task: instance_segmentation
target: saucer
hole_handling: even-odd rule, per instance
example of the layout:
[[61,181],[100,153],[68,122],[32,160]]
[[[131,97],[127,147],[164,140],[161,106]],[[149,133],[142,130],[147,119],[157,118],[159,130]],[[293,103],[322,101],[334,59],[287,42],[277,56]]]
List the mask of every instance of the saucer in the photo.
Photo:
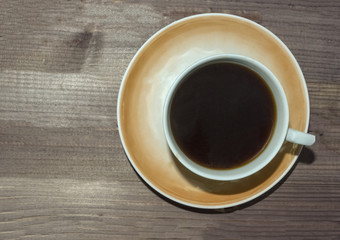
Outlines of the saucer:
[[121,140],[125,151],[132,166],[144,181],[159,193],[174,201],[187,206],[206,209],[226,208],[242,204],[254,199],[268,191],[286,175],[294,164],[301,150],[301,146],[286,142],[277,155],[267,166],[260,171],[248,177],[234,181],[218,181],[206,179],[198,176],[183,167],[172,154],[168,146],[163,129],[162,118],[164,102],[169,89],[176,77],[192,64],[201,59],[212,55],[229,53],[242,55],[250,57],[262,63],[273,72],[281,83],[286,94],[289,106],[289,127],[302,131],[306,131],[309,123],[309,102],[306,84],[301,69],[291,52],[275,35],[265,28],[249,20],[232,15],[224,14],[201,14],[179,20],[167,26],[156,33],[140,48],[130,63],[126,71],[120,88],[118,100],[118,124]]

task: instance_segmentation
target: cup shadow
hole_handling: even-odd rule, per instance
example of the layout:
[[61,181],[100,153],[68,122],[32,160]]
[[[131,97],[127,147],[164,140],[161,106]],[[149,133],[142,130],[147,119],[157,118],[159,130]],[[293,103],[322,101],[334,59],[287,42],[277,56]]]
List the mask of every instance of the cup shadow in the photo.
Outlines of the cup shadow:
[[309,148],[307,147],[303,147],[301,152],[297,160],[297,162],[305,164],[310,164],[314,163],[315,159],[315,155],[313,151]]
[[172,153],[173,160],[178,170],[186,179],[191,184],[207,192],[215,194],[232,195],[237,194],[251,190],[262,184],[265,181],[272,176],[275,171],[280,165],[284,158],[285,154],[289,153],[298,154],[300,148],[290,143],[286,142],[279,153],[277,155],[268,165],[258,172],[247,177],[238,180],[230,181],[220,181],[207,179],[195,174],[182,165],[178,160]]
[[174,155],[172,155],[174,163],[178,170],[189,183],[201,189],[210,193],[228,195],[238,194],[243,192],[250,191],[255,188],[264,183],[267,179],[271,177],[280,165],[284,158],[285,154],[290,154],[299,155],[297,160],[286,175],[277,183],[267,191],[256,198],[243,204],[237,206],[218,209],[201,209],[183,205],[167,198],[159,193],[143,181],[142,182],[153,192],[162,199],[175,206],[185,210],[200,213],[212,214],[225,213],[229,213],[249,207],[263,200],[277,190],[289,177],[298,163],[311,164],[315,161],[315,156],[312,150],[305,147],[298,146],[294,144],[286,142],[283,146],[280,152],[267,166],[257,173],[242,179],[234,181],[219,181],[207,179],[199,176],[193,173],[181,164]]

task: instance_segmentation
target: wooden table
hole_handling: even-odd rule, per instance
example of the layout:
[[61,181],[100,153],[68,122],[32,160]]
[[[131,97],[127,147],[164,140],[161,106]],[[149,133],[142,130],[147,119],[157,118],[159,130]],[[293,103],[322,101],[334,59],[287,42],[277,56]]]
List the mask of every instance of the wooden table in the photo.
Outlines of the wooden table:
[[[152,0],[140,1],[92,0],[70,1],[10,1],[0,0],[0,21],[0,239],[120,239],[143,238],[246,239],[340,239],[340,99],[340,60],[340,2],[336,0],[286,1],[271,0],[241,1],[162,1]],[[294,170],[284,181],[264,196],[244,206],[216,211],[207,211],[190,209],[168,201],[151,190],[137,175],[129,163],[121,145],[116,122],[117,95],[124,72],[139,47],[156,31],[177,19],[204,12],[218,12],[236,14],[253,20],[268,28],[285,42],[297,59],[305,76],[310,95],[311,111],[310,129],[317,137],[316,144],[303,150]]]

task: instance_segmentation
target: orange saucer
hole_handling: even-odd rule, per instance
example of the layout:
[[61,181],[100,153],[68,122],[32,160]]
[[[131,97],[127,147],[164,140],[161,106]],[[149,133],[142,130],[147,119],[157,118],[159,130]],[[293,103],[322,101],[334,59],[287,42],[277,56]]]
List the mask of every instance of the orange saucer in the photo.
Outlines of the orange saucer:
[[205,179],[192,173],[181,165],[172,155],[165,138],[162,121],[163,106],[166,95],[172,83],[181,72],[199,59],[212,55],[230,53],[248,56],[262,63],[274,73],[281,83],[285,91],[289,103],[290,117],[289,127],[302,131],[306,131],[309,123],[309,102],[306,84],[299,65],[290,51],[275,35],[263,27],[249,20],[236,16],[224,14],[201,14],[179,20],[162,29],[155,34],[141,47],[132,60],[124,76],[121,86],[118,99],[118,125],[122,143],[131,164],[144,181],[159,193],[172,200],[188,206],[208,209],[232,207],[249,201],[265,193],[283,178],[293,166],[302,147],[289,143],[285,143],[280,152],[266,167],[257,173],[243,179],[235,181],[217,181]]

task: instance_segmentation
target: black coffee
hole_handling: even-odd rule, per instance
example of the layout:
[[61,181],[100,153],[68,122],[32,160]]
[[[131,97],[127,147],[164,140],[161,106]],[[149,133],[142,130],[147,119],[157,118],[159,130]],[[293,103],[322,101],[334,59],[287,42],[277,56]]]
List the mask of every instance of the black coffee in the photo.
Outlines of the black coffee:
[[170,124],[175,140],[180,148],[190,159],[203,166],[215,169],[228,169],[238,167],[247,163],[256,157],[264,148],[271,137],[276,120],[276,110],[273,96],[269,88],[261,76],[249,69],[240,65],[232,63],[212,63],[196,70],[187,76],[175,92],[170,110]]

